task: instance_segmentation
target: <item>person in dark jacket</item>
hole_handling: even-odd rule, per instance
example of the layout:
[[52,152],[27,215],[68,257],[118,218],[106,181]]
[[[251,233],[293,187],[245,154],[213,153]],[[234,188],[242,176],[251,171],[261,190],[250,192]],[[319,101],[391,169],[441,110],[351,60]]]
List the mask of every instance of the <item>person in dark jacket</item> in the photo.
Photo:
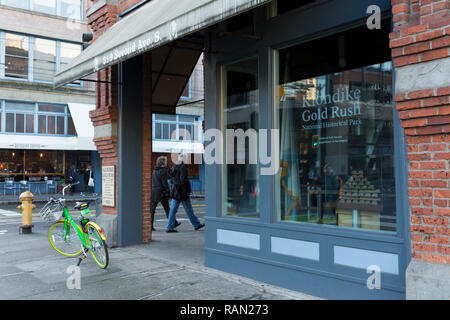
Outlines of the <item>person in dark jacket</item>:
[[178,164],[172,167],[170,172],[171,178],[172,187],[170,197],[172,198],[167,227],[166,228],[166,232],[178,232],[174,229],[176,225],[176,214],[181,202],[195,230],[199,230],[199,229],[204,227],[205,225],[201,223],[196,215],[194,214],[192,205],[190,201],[191,188],[190,183],[188,178],[187,167],[184,162],[185,158],[185,155],[181,154],[178,157]]
[[[169,202],[170,190],[168,184],[168,178],[167,159],[165,156],[157,157],[157,163],[152,175],[151,203],[150,211],[151,213],[151,229],[155,232],[154,225],[154,221],[155,211],[157,206],[160,201],[165,211],[167,219],[169,216],[169,209],[170,211]],[[175,221],[175,227],[179,226],[181,223]]]

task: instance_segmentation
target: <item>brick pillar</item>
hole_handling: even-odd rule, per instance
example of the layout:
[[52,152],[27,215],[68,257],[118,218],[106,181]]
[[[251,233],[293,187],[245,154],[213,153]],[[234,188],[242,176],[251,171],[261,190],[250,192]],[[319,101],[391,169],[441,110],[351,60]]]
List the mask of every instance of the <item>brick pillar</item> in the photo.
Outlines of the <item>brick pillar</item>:
[[142,198],[143,230],[143,242],[151,242],[151,217],[150,210],[152,163],[152,110],[151,106],[152,86],[152,68],[151,51],[143,54],[144,73],[143,76],[143,115],[142,119],[143,123],[142,132],[143,151],[142,182]]
[[[117,158],[117,102],[117,85],[109,83],[97,83],[96,88],[96,109],[90,112],[90,117],[94,127],[94,142],[99,153],[102,166],[115,166],[116,179],[115,180],[116,195],[114,207],[102,206],[102,213],[97,219],[104,229],[107,235],[108,244],[111,246],[117,246],[117,228],[116,224],[117,214],[117,189],[118,185],[117,176],[117,167],[118,163]],[[107,0],[99,6],[100,2],[94,1],[93,6],[87,11],[89,25],[94,35],[94,41],[117,21],[117,11],[116,0]],[[117,69],[116,65],[97,71],[97,79],[102,81],[113,82],[117,82],[118,78]]]
[[394,29],[390,36],[393,60],[396,70],[395,99],[406,137],[409,169],[409,189],[412,259],[407,271],[407,298],[450,298],[450,228],[449,224],[450,210],[450,47],[450,2],[446,0],[392,0],[392,6]]

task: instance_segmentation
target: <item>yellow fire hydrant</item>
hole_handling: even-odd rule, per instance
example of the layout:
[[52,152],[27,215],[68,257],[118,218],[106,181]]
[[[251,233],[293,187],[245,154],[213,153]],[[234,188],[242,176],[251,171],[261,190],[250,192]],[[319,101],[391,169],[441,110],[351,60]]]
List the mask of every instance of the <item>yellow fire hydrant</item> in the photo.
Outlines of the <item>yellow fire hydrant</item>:
[[34,195],[28,190],[24,192],[19,196],[19,200],[23,203],[17,207],[17,209],[22,210],[22,224],[19,229],[21,229],[23,234],[27,234],[31,233],[34,226],[32,223],[32,210],[36,208],[37,207],[33,204],[32,204],[34,197]]

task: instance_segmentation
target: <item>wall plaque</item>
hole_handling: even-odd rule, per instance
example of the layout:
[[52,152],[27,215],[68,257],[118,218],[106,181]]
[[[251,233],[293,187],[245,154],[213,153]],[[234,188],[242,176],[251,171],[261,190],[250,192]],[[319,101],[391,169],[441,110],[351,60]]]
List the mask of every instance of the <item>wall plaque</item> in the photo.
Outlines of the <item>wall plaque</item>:
[[102,166],[102,205],[105,206],[111,207],[115,207],[115,166]]

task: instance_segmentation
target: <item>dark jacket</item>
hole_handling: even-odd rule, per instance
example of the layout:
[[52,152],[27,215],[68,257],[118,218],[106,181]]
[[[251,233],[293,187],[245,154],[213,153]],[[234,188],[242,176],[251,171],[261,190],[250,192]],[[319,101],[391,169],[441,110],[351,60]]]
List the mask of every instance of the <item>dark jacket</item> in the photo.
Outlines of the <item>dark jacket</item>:
[[169,199],[170,190],[168,184],[168,170],[166,167],[158,166],[154,170],[152,176],[151,202],[152,201],[158,202],[164,199]]
[[188,177],[187,166],[183,163],[181,163],[172,167],[170,171],[172,187],[170,197],[177,200],[188,200],[191,193],[191,188],[190,183]]

